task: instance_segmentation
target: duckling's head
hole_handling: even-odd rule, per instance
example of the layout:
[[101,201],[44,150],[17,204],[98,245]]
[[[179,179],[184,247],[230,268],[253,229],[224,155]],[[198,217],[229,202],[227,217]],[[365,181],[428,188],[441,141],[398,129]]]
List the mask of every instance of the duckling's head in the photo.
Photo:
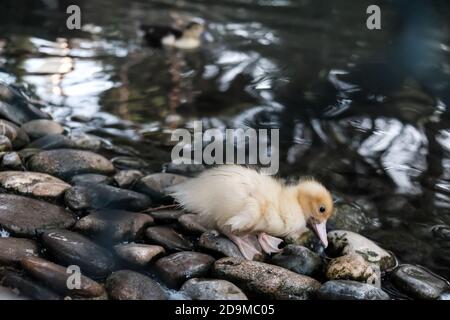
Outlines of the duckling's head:
[[306,218],[309,228],[316,234],[326,248],[328,245],[326,227],[326,223],[328,219],[334,212],[333,200],[329,191],[320,183],[312,179],[306,179],[300,181],[297,186],[298,193],[298,201]]
[[184,30],[183,35],[184,37],[198,39],[201,37],[205,30],[204,25],[202,22],[195,21],[191,21],[186,27]]

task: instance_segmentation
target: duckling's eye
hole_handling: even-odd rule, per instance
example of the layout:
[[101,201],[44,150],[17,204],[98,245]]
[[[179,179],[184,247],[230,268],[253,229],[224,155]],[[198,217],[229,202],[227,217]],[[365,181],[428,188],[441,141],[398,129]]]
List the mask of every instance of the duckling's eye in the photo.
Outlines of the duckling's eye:
[[319,208],[319,210],[322,214],[323,213],[326,211],[326,208],[322,206],[322,207]]

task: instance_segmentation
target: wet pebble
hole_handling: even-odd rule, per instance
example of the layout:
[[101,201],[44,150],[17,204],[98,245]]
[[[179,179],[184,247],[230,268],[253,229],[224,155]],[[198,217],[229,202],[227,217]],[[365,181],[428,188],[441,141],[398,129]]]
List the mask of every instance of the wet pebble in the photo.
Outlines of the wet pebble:
[[68,137],[72,142],[76,148],[87,150],[96,151],[100,149],[104,143],[102,139],[99,137],[92,135],[80,132],[76,132],[69,135]]
[[166,294],[158,283],[152,279],[142,274],[129,270],[121,270],[111,274],[107,279],[106,283],[106,287],[109,297],[115,300],[166,300],[167,298]]
[[164,172],[169,173],[177,174],[185,176],[189,176],[191,177],[196,175],[202,172],[206,169],[204,165],[198,164],[183,164],[165,163],[163,167]]
[[328,265],[326,273],[326,277],[330,280],[352,280],[366,283],[374,285],[379,287],[381,279],[380,272],[376,270],[375,265],[373,268],[362,256],[355,254],[349,254],[331,260]]
[[112,159],[111,160],[111,161],[116,168],[120,170],[137,170],[144,169],[149,167],[149,163],[146,161],[142,159],[134,157],[120,156]]
[[201,248],[212,251],[221,255],[229,257],[244,258],[242,254],[236,245],[232,241],[225,237],[220,235],[220,233],[215,230],[211,230],[213,231],[208,231],[204,233],[200,236],[198,244]]
[[113,184],[114,180],[110,177],[105,175],[99,174],[92,174],[87,173],[89,174],[82,174],[73,176],[69,181],[71,185],[79,185],[92,183],[95,184],[104,184],[109,185]]
[[182,286],[180,290],[184,294],[189,297],[193,300],[247,300],[246,295],[237,286],[230,282],[225,280],[209,279],[204,279],[194,278],[185,282]]
[[155,245],[151,245],[135,243],[128,243],[124,244],[119,244],[113,247],[118,257],[129,263],[134,265],[143,267],[148,265],[153,260],[161,255],[165,254],[165,251],[163,247]]
[[318,291],[316,297],[321,300],[390,300],[389,295],[379,288],[375,286],[368,284],[350,280],[330,280],[323,284]]
[[59,198],[70,186],[70,185],[59,179],[46,174],[33,172],[11,171],[0,172],[0,185],[7,190],[26,195],[32,195],[36,197],[55,198]]
[[321,271],[322,267],[322,260],[319,255],[305,247],[298,245],[290,244],[283,248],[281,252],[276,254],[272,258],[271,263],[287,269],[297,273],[309,276],[316,275]]
[[148,195],[153,199],[158,202],[165,203],[170,203],[174,200],[167,194],[167,188],[171,186],[182,182],[186,180],[187,178],[183,176],[173,174],[163,173],[156,173],[154,174],[148,175],[142,178],[137,181],[133,188],[135,190]]
[[0,135],[0,152],[7,152],[12,150],[12,144],[9,138],[3,135]]
[[360,255],[367,261],[378,265],[383,272],[395,266],[396,260],[390,253],[380,247],[372,241],[359,234],[350,231],[342,230],[336,230],[328,233],[329,246],[328,250],[337,256],[355,253]]
[[392,281],[396,287],[413,298],[430,300],[431,299],[437,299],[445,291],[450,289],[449,284],[442,279],[436,276],[424,268],[412,265],[401,265],[392,272],[390,276]]
[[120,210],[98,210],[80,219],[75,226],[75,230],[87,235],[102,243],[109,244],[125,241],[133,241],[141,237],[147,227],[153,224],[153,218],[145,214],[138,213]]
[[444,225],[437,225],[432,228],[433,235],[443,240],[450,241],[450,226]]
[[222,279],[228,280],[242,288],[264,298],[273,299],[288,299],[301,300],[310,299],[319,288],[321,284],[316,280],[307,276],[298,274],[284,268],[269,264],[256,261],[252,261],[236,258],[223,258],[215,262],[214,267],[214,275]]
[[22,170],[23,168],[22,161],[18,153],[16,152],[8,152],[3,155],[2,162],[2,167],[3,169]]
[[23,147],[28,144],[30,140],[26,132],[16,125],[6,120],[0,120],[0,135],[5,136],[9,139],[9,141],[13,149],[19,149]]
[[112,186],[101,184],[86,183],[81,185],[77,185],[67,190],[65,194],[65,202],[71,209],[76,211],[81,210],[106,208],[127,210],[134,211],[141,211],[151,206],[151,199],[145,195],[129,190],[117,188]]
[[0,194],[0,225],[9,232],[14,235],[26,237],[33,237],[38,229],[53,228],[69,228],[76,222],[71,214],[60,207],[46,202],[17,195],[4,194]]
[[28,145],[27,144],[27,148],[33,149],[50,150],[68,148],[68,149],[72,148],[76,148],[76,145],[67,137],[63,135],[59,134],[51,134],[43,136],[42,137],[36,140],[35,140]]
[[155,227],[150,227],[146,229],[145,234],[150,241],[162,246],[166,249],[171,251],[175,251],[192,250],[193,246],[191,242],[178,233],[170,227],[157,226],[153,226]]
[[198,222],[198,219],[196,214],[183,214],[178,218],[178,222],[180,225],[184,230],[193,234],[201,234],[207,231],[207,228],[206,228]]
[[353,231],[353,232],[358,233],[364,230],[376,227],[380,225],[380,222],[376,219],[368,216],[368,214],[361,208],[357,205],[349,203],[342,202],[335,205],[336,212],[328,221],[327,225],[332,229],[337,229]]
[[23,124],[21,127],[27,134],[32,140],[38,139],[46,135],[51,134],[61,134],[64,132],[64,128],[57,122],[51,120],[43,119],[39,119],[37,120],[33,120]]
[[0,272],[0,283],[4,286],[18,291],[22,295],[32,299],[39,300],[60,300],[61,298],[59,295],[36,281],[18,272],[9,270],[5,270]]
[[37,243],[33,240],[26,239],[20,238],[10,238],[0,238],[0,265],[7,266],[14,266],[19,264],[22,258],[29,256],[38,256],[39,252]]
[[186,280],[197,277],[203,277],[207,275],[214,262],[214,258],[206,254],[189,251],[175,253],[157,260],[155,264],[155,270],[167,286],[171,288],[179,288]]
[[39,172],[43,172],[64,179],[68,179],[73,176],[78,174],[89,173],[110,174],[114,172],[114,168],[110,161],[100,155],[87,151],[67,149],[54,150],[41,152],[31,157],[27,163],[30,170]]
[[114,180],[120,188],[128,188],[132,186],[139,179],[143,177],[143,173],[141,171],[137,170],[121,170],[114,176]]
[[58,262],[66,266],[73,265],[78,265],[80,268],[82,273],[95,277],[103,277],[108,275],[115,267],[115,262],[112,255],[105,249],[96,244],[86,237],[74,232],[63,230],[46,230],[41,236],[41,242],[51,256]]
[[149,214],[150,215],[157,221],[171,222],[176,221],[183,215],[185,214],[185,212],[181,210],[153,210],[155,211],[150,211]]
[[[25,271],[33,277],[44,283],[57,292],[65,295],[74,296],[86,297],[90,298],[95,297],[99,297],[105,293],[104,289],[100,284],[89,278],[81,274],[80,277],[79,287],[78,287],[68,279],[72,274],[67,268],[37,257],[27,257],[21,260],[21,264]],[[73,289],[69,289],[68,283],[73,285]]]

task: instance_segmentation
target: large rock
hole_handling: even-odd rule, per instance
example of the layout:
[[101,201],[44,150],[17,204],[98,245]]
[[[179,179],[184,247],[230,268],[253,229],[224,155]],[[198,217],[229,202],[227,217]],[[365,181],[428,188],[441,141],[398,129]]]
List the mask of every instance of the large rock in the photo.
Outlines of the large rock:
[[[102,296],[105,292],[103,287],[93,280],[81,274],[79,278],[80,282],[77,284],[74,279],[70,278],[74,272],[66,272],[69,270],[64,267],[40,258],[34,257],[26,257],[21,262],[22,267],[33,277],[39,280],[51,288],[60,293],[66,295],[78,297],[85,297],[89,298]],[[68,283],[74,287],[69,289]]]
[[150,245],[134,243],[128,243],[124,244],[119,244],[113,247],[118,257],[131,264],[137,266],[143,267],[148,265],[153,260],[161,255],[165,254],[165,251],[163,247],[155,245]]
[[14,266],[19,264],[22,258],[29,256],[38,256],[39,250],[36,242],[33,240],[18,238],[0,238],[0,265]]
[[232,282],[236,284],[240,287],[264,298],[275,299],[290,299],[303,300],[311,298],[315,292],[319,289],[320,283],[316,280],[307,276],[301,275],[280,267],[260,262],[247,260],[236,258],[223,258],[215,262],[214,267],[214,274],[218,277]]
[[142,274],[128,270],[122,270],[113,273],[109,276],[106,282],[106,287],[110,297],[115,300],[166,300],[167,298],[165,293],[159,284],[152,279]]
[[427,300],[439,298],[443,292],[450,289],[449,284],[444,280],[436,276],[424,268],[411,265],[401,265],[392,272],[390,276],[392,281],[397,288],[414,298],[421,299],[427,299]]
[[114,168],[111,162],[102,156],[89,151],[66,149],[59,149],[57,150],[53,150],[41,152],[31,157],[27,164],[31,171],[43,172],[63,179],[67,179],[78,174],[89,173],[110,174],[114,172]]
[[13,149],[19,149],[23,147],[29,143],[29,138],[25,131],[20,128],[11,122],[4,120],[0,120],[0,134],[7,137],[10,141]]
[[34,119],[50,119],[49,115],[40,110],[41,104],[31,100],[23,91],[21,88],[13,86],[0,82],[0,117],[1,117],[20,125]]
[[170,288],[178,288],[182,283],[191,278],[198,277],[203,277],[207,275],[211,267],[214,262],[214,258],[206,254],[188,251],[180,252],[159,259],[155,264],[155,269],[162,279]]
[[281,252],[273,256],[271,262],[276,265],[290,270],[297,273],[309,276],[316,275],[321,271],[322,265],[322,260],[319,255],[305,247],[297,245],[290,244],[283,248]]
[[145,214],[138,213],[119,210],[99,210],[88,215],[79,220],[75,225],[75,229],[103,243],[109,244],[124,241],[133,241],[141,237],[147,227],[153,224],[153,218]]
[[201,235],[198,242],[199,246],[205,249],[218,253],[223,256],[231,257],[244,258],[242,254],[236,245],[232,241],[227,238],[222,236],[215,230],[211,230],[206,232]]
[[316,297],[321,300],[389,300],[389,296],[382,290],[378,287],[363,283],[355,281],[349,280],[331,280],[322,285],[317,293]]
[[186,180],[186,177],[174,174],[164,173],[155,173],[144,177],[137,181],[134,186],[134,190],[141,192],[148,195],[153,199],[158,202],[165,203],[170,203],[172,200],[172,198],[166,194],[166,189],[169,187],[182,182]]
[[64,132],[64,128],[58,123],[54,121],[45,119],[40,119],[36,120],[33,120],[23,124],[21,127],[28,135],[33,140],[37,139],[49,134],[61,134]]
[[22,295],[28,297],[32,299],[41,300],[60,300],[61,298],[58,294],[52,291],[34,280],[29,278],[18,272],[9,270],[0,271],[0,283],[4,286],[18,291]]
[[65,266],[74,265],[78,265],[80,268],[82,273],[94,277],[104,277],[111,273],[115,266],[115,262],[113,256],[105,249],[96,244],[89,239],[77,233],[65,230],[46,230],[41,237],[41,242],[53,259]]
[[0,185],[6,189],[14,192],[37,197],[56,198],[60,197],[70,186],[70,185],[59,179],[43,173],[16,171],[5,171],[0,173]]
[[328,249],[331,253],[336,255],[357,254],[361,255],[365,260],[371,263],[377,264],[383,272],[384,271],[393,268],[396,264],[396,259],[388,252],[380,247],[372,241],[359,234],[350,231],[342,230],[336,230],[328,233],[329,246]]
[[102,184],[96,184],[89,183],[74,186],[65,192],[65,203],[73,210],[77,211],[91,209],[100,209],[104,208],[130,210],[131,211],[141,211],[147,208],[151,205],[151,200],[145,195],[132,191],[118,188]]
[[355,254],[351,254],[349,255],[345,255],[331,260],[327,268],[326,275],[328,279],[333,280],[353,280],[379,286],[381,281],[379,272],[366,261],[362,256]]
[[247,300],[246,296],[237,286],[230,282],[225,280],[207,279],[202,279],[194,278],[185,282],[181,288],[180,291],[184,294],[189,297],[193,300]]
[[146,229],[145,235],[150,241],[162,246],[168,250],[175,251],[192,250],[193,246],[192,243],[174,230],[172,228],[160,226],[153,226],[155,227],[150,227]]
[[14,235],[28,237],[34,237],[37,229],[54,228],[69,228],[76,222],[71,214],[60,207],[46,202],[16,195],[4,194],[0,194],[0,225],[9,232]]

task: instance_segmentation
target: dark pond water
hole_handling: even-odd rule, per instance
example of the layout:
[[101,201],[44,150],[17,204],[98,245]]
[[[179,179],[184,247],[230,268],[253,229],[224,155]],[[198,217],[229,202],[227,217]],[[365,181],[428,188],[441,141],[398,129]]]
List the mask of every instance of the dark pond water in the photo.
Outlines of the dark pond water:
[[[368,1],[354,0],[325,1],[319,0],[245,0],[139,1],[117,0],[75,1],[23,1],[2,0],[0,6],[0,80],[26,84],[36,96],[46,102],[52,114],[75,130],[90,131],[108,138],[149,160],[154,159],[155,142],[164,145],[174,128],[190,126],[192,120],[202,119],[206,127],[237,127],[280,128],[281,144],[281,174],[285,176],[317,175],[330,187],[341,201],[350,202],[363,218],[358,230],[394,252],[401,262],[421,264],[450,279],[450,116],[447,107],[450,103],[450,4],[446,1],[375,1],[382,7],[382,30],[369,31],[365,26]],[[206,21],[207,29],[204,47],[192,52],[154,50],[144,45],[137,30],[140,23],[172,24],[190,17],[200,17]],[[73,2],[81,5],[83,31],[70,31],[65,28],[65,7]],[[86,123],[69,120],[80,118],[92,119]]]

